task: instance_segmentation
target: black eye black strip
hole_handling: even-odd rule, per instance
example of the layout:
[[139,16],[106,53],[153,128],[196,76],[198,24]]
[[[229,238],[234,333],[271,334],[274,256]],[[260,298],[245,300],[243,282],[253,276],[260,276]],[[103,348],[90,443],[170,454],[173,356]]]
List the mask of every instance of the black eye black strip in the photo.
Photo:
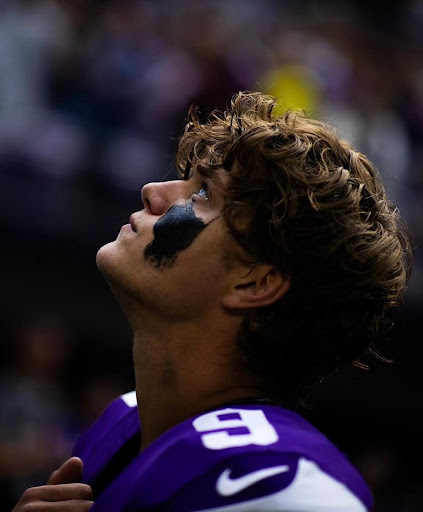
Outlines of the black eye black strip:
[[192,200],[189,200],[185,205],[177,204],[173,205],[165,214],[158,219],[153,228],[154,235],[154,239],[145,249],[143,257],[155,267],[160,270],[171,267],[175,261],[179,253],[188,248],[199,234],[202,232],[211,221],[206,225],[201,218],[197,217],[193,209]]

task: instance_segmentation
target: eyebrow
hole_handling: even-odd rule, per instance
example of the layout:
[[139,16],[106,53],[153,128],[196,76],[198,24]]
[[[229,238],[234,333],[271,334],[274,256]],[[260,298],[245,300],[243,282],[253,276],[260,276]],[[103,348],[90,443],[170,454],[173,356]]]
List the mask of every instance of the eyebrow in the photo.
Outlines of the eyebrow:
[[196,166],[196,170],[200,176],[211,181],[216,187],[222,191],[224,191],[225,187],[223,181],[221,177],[217,171],[217,167],[209,166],[205,165],[199,162]]

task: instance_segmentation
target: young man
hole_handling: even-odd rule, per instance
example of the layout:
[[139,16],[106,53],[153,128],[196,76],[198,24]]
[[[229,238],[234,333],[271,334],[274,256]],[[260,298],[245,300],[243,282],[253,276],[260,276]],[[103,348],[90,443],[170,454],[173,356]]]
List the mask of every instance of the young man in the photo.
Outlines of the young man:
[[367,158],[339,139],[329,126],[295,113],[272,117],[273,99],[258,93],[240,93],[234,97],[228,111],[214,113],[203,123],[192,109],[178,149],[177,163],[182,179],[146,185],[142,191],[144,209],[132,215],[115,240],[98,250],[97,266],[109,282],[133,329],[136,391],[117,398],[77,444],[72,458],[53,474],[48,485],[26,491],[14,511],[31,510],[89,510],[113,512],[160,511],[237,511],[365,512],[372,508],[372,496],[364,481],[342,453],[295,411],[305,386],[322,379],[333,370],[372,349],[374,336],[388,307],[398,304],[409,274],[410,245],[398,221],[398,213],[388,201],[378,174]]

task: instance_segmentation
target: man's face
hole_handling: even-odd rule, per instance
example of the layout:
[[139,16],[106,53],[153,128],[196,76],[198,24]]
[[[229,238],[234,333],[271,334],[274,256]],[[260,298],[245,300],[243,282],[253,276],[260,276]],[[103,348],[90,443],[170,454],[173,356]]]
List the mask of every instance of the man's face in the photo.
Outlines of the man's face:
[[148,184],[142,190],[143,210],[133,213],[130,218],[130,223],[123,226],[116,240],[102,247],[97,254],[98,267],[108,280],[125,310],[125,302],[140,304],[144,307],[181,319],[198,316],[214,307],[220,307],[220,299],[229,284],[230,272],[226,256],[229,248],[235,244],[230,236],[222,215],[224,189],[229,179],[223,168],[208,172],[198,165],[190,179]]

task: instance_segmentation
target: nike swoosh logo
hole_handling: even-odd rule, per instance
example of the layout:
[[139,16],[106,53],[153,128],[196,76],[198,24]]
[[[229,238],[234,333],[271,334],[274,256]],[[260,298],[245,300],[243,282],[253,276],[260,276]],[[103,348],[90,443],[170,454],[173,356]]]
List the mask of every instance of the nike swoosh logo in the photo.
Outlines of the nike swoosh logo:
[[249,473],[238,478],[230,478],[231,469],[225,469],[216,482],[216,491],[222,496],[231,496],[262,480],[287,471],[291,468],[286,465],[282,466],[278,466],[262,469]]

